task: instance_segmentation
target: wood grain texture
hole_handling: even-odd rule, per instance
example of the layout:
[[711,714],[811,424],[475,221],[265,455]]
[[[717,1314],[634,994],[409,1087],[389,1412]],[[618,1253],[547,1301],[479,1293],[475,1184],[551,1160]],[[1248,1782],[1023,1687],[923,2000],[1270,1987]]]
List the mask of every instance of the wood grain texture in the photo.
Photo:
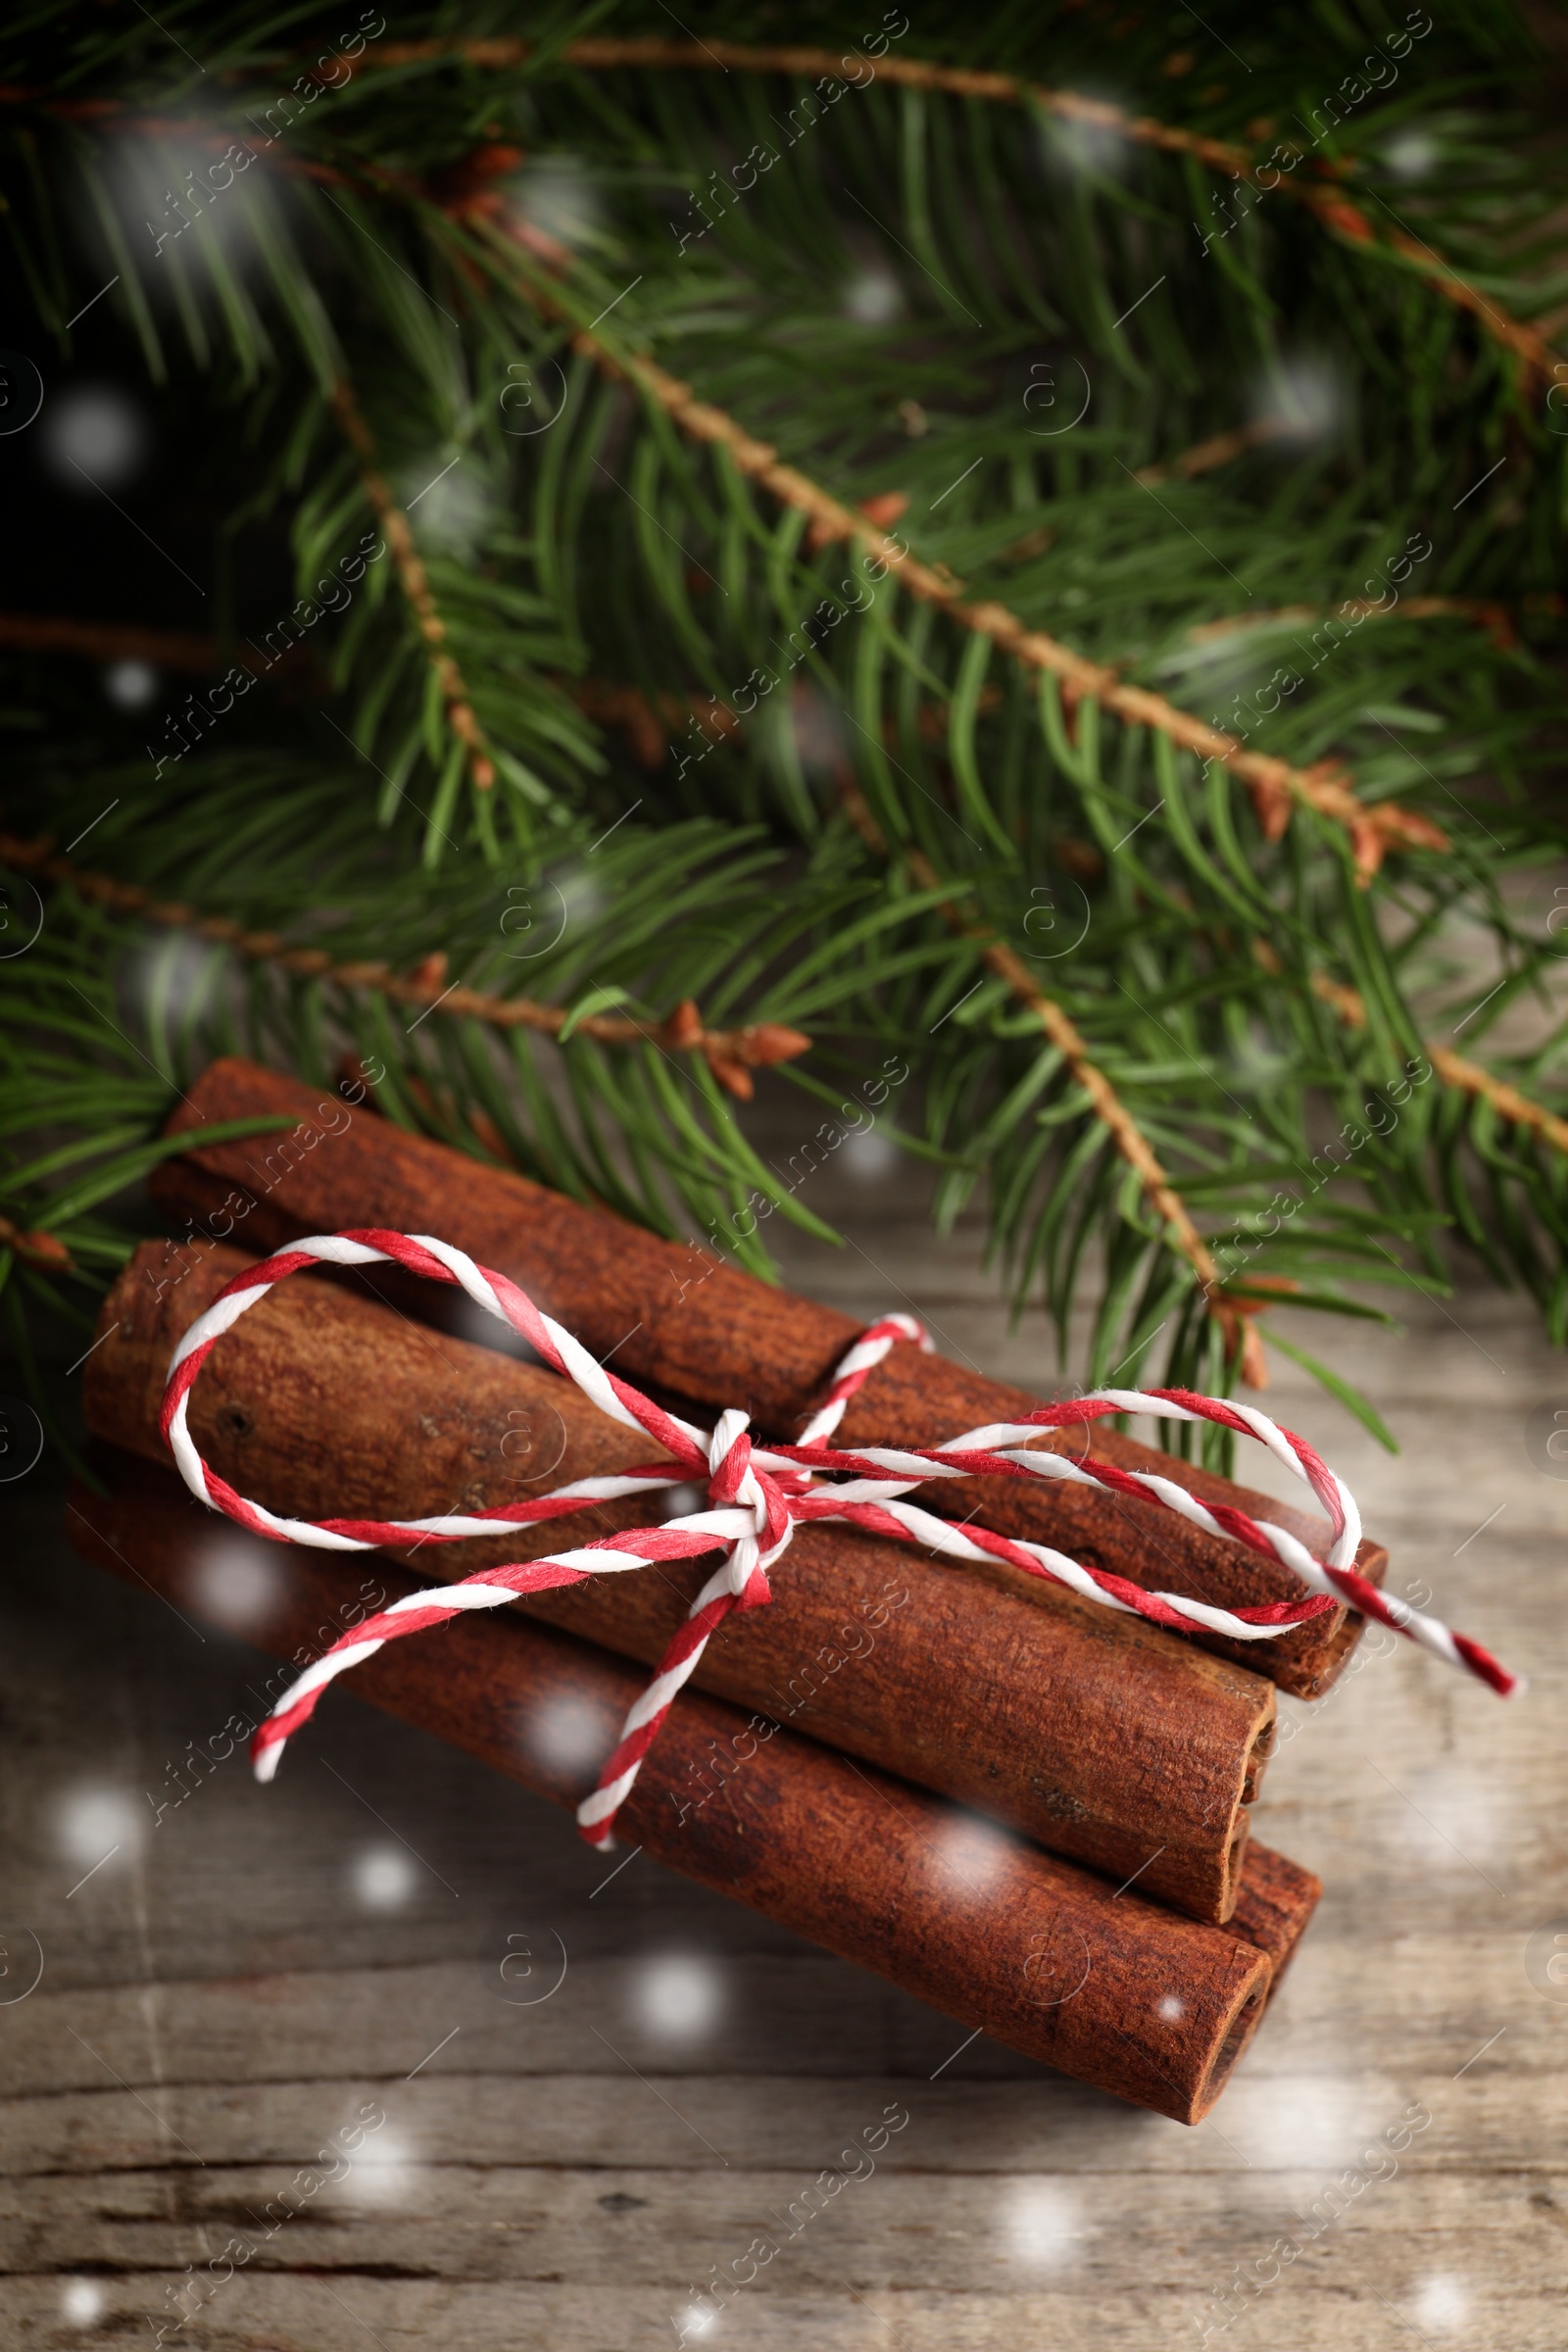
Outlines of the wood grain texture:
[[[1332,1333],[1304,1314],[1283,1327],[1365,1387],[1404,1445],[1394,1461],[1285,1363],[1269,1404],[1343,1472],[1399,1561],[1398,1580],[1533,1677],[1529,1695],[1504,1707],[1374,1628],[1333,1691],[1308,1708],[1287,1700],[1256,1828],[1325,1879],[1318,1916],[1218,2109],[1195,2131],[1122,2104],[966,2033],[923,2004],[652,1861],[591,1854],[559,1809],[344,1690],[268,1790],[233,1757],[177,1799],[180,1762],[257,1701],[256,1649],[74,1558],[43,1471],[2,1489],[0,1841],[6,1952],[0,2001],[0,2342],[25,2352],[151,2342],[169,2294],[280,2192],[364,2101],[382,2102],[387,2162],[321,2191],[168,2343],[241,2352],[630,2352],[674,2343],[693,2289],[725,2276],[893,2102],[910,2114],[865,2179],[830,2197],[694,2346],[822,2352],[1142,2352],[1271,2344],[1323,2352],[1561,2352],[1568,2288],[1568,2008],[1529,1973],[1568,1925],[1568,1687],[1561,1627],[1568,1491],[1527,1448],[1530,1414],[1568,1406],[1568,1376],[1522,1299],[1466,1290],[1405,1307],[1405,1330]],[[949,1354],[1021,1391],[1049,1387],[1054,1357],[1035,1316],[1009,1326],[970,1224],[933,1234],[918,1173],[841,1152],[811,1179],[807,1201],[848,1236],[842,1251],[785,1234],[785,1278],[859,1324],[891,1301],[922,1315]],[[781,1169],[817,1115],[789,1102],[754,1132]],[[215,1546],[214,1596],[240,1628],[255,1597]],[[1412,2108],[1431,2119],[1396,2156],[1361,2161]],[[22,1999],[34,1946],[42,1939],[43,1981]]]
[[[774,1603],[733,1615],[705,1650],[696,1684],[1006,1822],[1044,1845],[1216,1925],[1234,1910],[1249,1816],[1277,1720],[1273,1685],[1155,1628],[1106,1614],[1064,1593],[1033,1598],[907,1547],[825,1526],[801,1530],[774,1575]],[[313,1275],[290,1279],[222,1337],[192,1393],[190,1429],[206,1461],[241,1493],[285,1515],[407,1517],[498,1506],[564,1483],[659,1457],[656,1446],[613,1423],[559,1376],[415,1324]],[[254,1260],[226,1246],[144,1244],[106,1298],[83,1376],[83,1410],[98,1436],[168,1465],[157,1419],[173,1347],[228,1281]],[[711,1569],[711,1559],[612,1576],[521,1602],[527,1612],[649,1664],[658,1662]],[[664,1497],[653,1494],[488,1540],[400,1553],[425,1579],[448,1581],[503,1561],[531,1558],[656,1518]]]
[[[689,1691],[622,1809],[619,1834],[640,1850],[895,1983],[968,2026],[1095,2086],[1192,2124],[1212,2106],[1262,2016],[1277,1954],[1283,1970],[1317,1904],[1319,1883],[1281,1857],[1260,1852],[1247,1917],[1259,1920],[1260,1938],[1189,1921],[789,1731]],[[597,1759],[641,1685],[611,1653],[509,1613],[454,1622],[438,1643],[391,1643],[357,1670],[362,1694],[567,1806],[593,1787]],[[204,1611],[214,1520],[168,1472],[105,1451],[106,1498],[78,1486],[69,1500],[74,1544],[101,1567],[132,1577],[187,1613]],[[265,1640],[273,1654],[304,1660],[322,1621],[352,1626],[368,1566],[385,1583],[388,1601],[418,1588],[388,1559],[268,1544],[229,1531],[269,1586]],[[564,1720],[598,1727],[599,1740],[573,1754],[550,1730]]]
[[[514,1278],[602,1359],[612,1350],[626,1376],[715,1406],[740,1405],[765,1432],[786,1437],[796,1430],[859,1328],[850,1317],[774,1289],[683,1244],[669,1242],[335,1101],[251,1063],[220,1059],[203,1072],[171,1120],[171,1133],[270,1112],[295,1121],[293,1132],[209,1147],[160,1164],[149,1185],[169,1219],[263,1251],[310,1232],[371,1225],[437,1234]],[[1016,1481],[979,1480],[921,1491],[930,1507],[1054,1545],[1146,1586],[1244,1607],[1296,1596],[1297,1581],[1275,1563],[1155,1509],[1055,1483],[1025,1489]],[[897,1347],[854,1400],[840,1432],[848,1444],[900,1440],[924,1444],[1029,1411],[1039,1398],[983,1378],[947,1358]],[[1344,1665],[1361,1632],[1355,1613],[1338,1609],[1269,1643],[1239,1645],[1205,1634],[1195,1641],[1303,1696],[1321,1695]],[[1264,1497],[1099,1426],[1043,1442],[1092,1451],[1125,1468],[1152,1468],[1204,1497],[1226,1499],[1256,1513]],[[1273,1503],[1274,1516],[1321,1552],[1328,1535],[1320,1518]],[[385,1281],[384,1294],[426,1313],[419,1285]],[[1379,1583],[1388,1568],[1383,1546],[1366,1543],[1357,1561]]]

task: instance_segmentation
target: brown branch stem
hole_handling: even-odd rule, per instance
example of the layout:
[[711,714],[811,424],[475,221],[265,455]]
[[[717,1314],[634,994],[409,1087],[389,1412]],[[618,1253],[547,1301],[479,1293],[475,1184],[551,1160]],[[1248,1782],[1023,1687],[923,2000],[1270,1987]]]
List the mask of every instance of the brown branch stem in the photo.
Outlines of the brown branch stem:
[[[1486,1102],[1503,1118],[1543,1137],[1560,1151],[1568,1154],[1568,1121],[1538,1103],[1504,1080],[1433,1040],[1423,1041],[1423,1051],[1444,1085]],[[1367,1021],[1365,1002],[1358,991],[1318,969],[1312,973],[1309,985],[1313,994],[1330,1006],[1348,1029],[1362,1029]],[[1266,941],[1253,942],[1253,956],[1265,970],[1278,975],[1283,969],[1277,955]]]
[[[1003,74],[942,66],[930,61],[887,55],[876,62],[872,73],[899,86],[1034,109],[1167,152],[1187,155],[1266,194],[1282,191],[1352,245],[1376,244],[1378,232],[1370,216],[1345,193],[1332,165],[1319,163],[1315,174],[1299,180],[1283,173],[1271,159],[1261,165],[1240,146],[1121,110],[1111,104]],[[556,54],[562,63],[597,72],[623,69],[769,72],[843,80],[840,55],[800,46],[755,47],[727,42],[676,42],[656,38],[586,38],[564,44]],[[1397,225],[1386,240],[1441,297],[1472,315],[1499,346],[1521,362],[1524,394],[1551,382],[1558,354],[1544,332],[1502,311],[1423,240]],[[537,45],[516,38],[452,38],[383,45],[367,53],[362,66],[372,71],[449,59],[501,71],[528,62]],[[168,123],[138,115],[116,99],[62,100],[14,84],[0,92],[0,104],[38,105],[60,120],[188,135],[221,145],[228,133],[189,120]],[[337,177],[326,168],[310,162],[302,168],[318,177]]]
[[412,609],[439,685],[448,725],[464,746],[471,781],[482,792],[494,787],[496,769],[458,663],[446,648],[447,626],[438,610],[405,512],[393,498],[379,467],[375,443],[351,385],[341,377],[334,384],[331,397],[333,411],[359,465],[362,480],[392,557],[406,599]]
[[1452,1088],[1487,1102],[1502,1118],[1537,1133],[1560,1151],[1568,1153],[1568,1123],[1479,1065],[1429,1040],[1423,1049],[1443,1081]]
[[[943,66],[927,60],[887,55],[875,61],[872,74],[898,86],[1029,108],[1170,153],[1186,155],[1265,194],[1282,192],[1350,243],[1363,246],[1378,242],[1373,219],[1339,184],[1332,166],[1319,166],[1316,174],[1298,179],[1268,161],[1259,163],[1243,147],[1127,112],[1111,104],[1004,74]],[[842,56],[805,46],[755,47],[721,40],[679,42],[657,37],[583,38],[562,46],[561,62],[592,71],[635,69],[774,73],[845,80]],[[1497,344],[1521,362],[1527,397],[1535,384],[1550,384],[1557,355],[1540,330],[1513,318],[1458,273],[1432,246],[1398,226],[1386,239],[1440,296],[1474,316]],[[500,69],[525,62],[535,46],[524,40],[449,40],[387,44],[366,62],[381,69],[449,57]]]
[[1562,596],[1550,592],[1527,595],[1514,606],[1501,600],[1441,595],[1416,596],[1387,606],[1381,600],[1348,599],[1336,607],[1292,606],[1254,613],[1237,614],[1191,626],[1186,633],[1189,643],[1209,643],[1257,630],[1337,620],[1355,624],[1369,617],[1398,617],[1407,621],[1441,618],[1461,618],[1484,630],[1504,652],[1518,645],[1517,624],[1519,617],[1560,617],[1568,604]]
[[42,1230],[24,1230],[0,1213],[0,1249],[9,1249],[25,1261],[46,1270],[58,1272],[72,1269],[74,1262],[68,1248],[52,1234]]
[[[968,603],[952,575],[922,562],[857,509],[848,507],[799,469],[779,463],[773,446],[756,440],[729,415],[708,403],[643,354],[614,355],[593,334],[581,328],[572,335],[573,346],[614,380],[629,377],[689,438],[723,451],[738,471],[809,519],[821,543],[850,540],[916,598],[945,612],[957,624],[989,639],[1025,667],[1056,677],[1073,700],[1091,700],[1128,724],[1155,729],[1201,760],[1218,761],[1250,787],[1264,831],[1273,839],[1283,831],[1296,801],[1348,829],[1360,881],[1369,883],[1389,848],[1397,845],[1446,852],[1448,838],[1429,820],[1392,801],[1363,805],[1342,770],[1297,769],[1282,760],[1248,751],[1233,737],[1200,721],[1160,695],[1121,682],[1113,669],[1094,663],[995,602]],[[560,307],[535,281],[536,263],[522,265],[516,244],[492,222],[475,221],[474,226],[516,270],[523,290],[542,310]]]
[[[1137,1173],[1146,1199],[1169,1231],[1175,1246],[1193,1269],[1230,1355],[1239,1356],[1242,1379],[1251,1388],[1267,1386],[1267,1365],[1261,1342],[1243,1308],[1225,1295],[1218,1266],[1159,1159],[1133,1115],[1090,1054],[1087,1045],[1065,1008],[1040,989],[1019,956],[988,927],[950,902],[941,910],[950,927],[978,946],[985,965],[1004,981],[1017,1002],[1032,1013],[1079,1085],[1121,1158]],[[893,857],[872,812],[848,769],[838,779],[841,803],[852,825],[875,855],[887,861]],[[940,889],[945,881],[921,851],[912,848],[901,854],[907,873],[920,889]]]
[[389,1000],[457,1018],[477,1019],[499,1029],[524,1028],[559,1037],[564,1026],[611,1046],[650,1044],[665,1052],[700,1052],[725,1089],[742,1100],[754,1093],[751,1070],[794,1058],[809,1050],[810,1038],[783,1024],[763,1023],[726,1030],[706,1029],[693,1001],[683,1001],[662,1022],[649,1022],[619,1015],[588,1014],[572,1021],[569,1007],[494,995],[459,985],[444,985],[445,956],[430,956],[414,974],[399,975],[381,961],[337,962],[322,950],[287,944],[278,933],[250,931],[227,917],[205,915],[185,903],[160,900],[144,888],[74,866],[45,838],[28,842],[0,832],[0,862],[70,887],[77,897],[163,927],[183,930],[297,975],[352,990],[373,990]]

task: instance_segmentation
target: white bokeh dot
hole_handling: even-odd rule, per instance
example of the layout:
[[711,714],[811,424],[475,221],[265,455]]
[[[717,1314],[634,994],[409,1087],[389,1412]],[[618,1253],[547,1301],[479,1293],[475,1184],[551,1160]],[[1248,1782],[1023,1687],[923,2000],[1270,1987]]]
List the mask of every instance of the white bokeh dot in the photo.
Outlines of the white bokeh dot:
[[83,2278],[73,2278],[66,2281],[62,2294],[62,2310],[67,2323],[84,2328],[92,2325],[103,2313],[105,2302],[102,2290],[93,2280]]
[[422,482],[411,473],[400,483],[417,544],[463,562],[473,556],[499,512],[488,481],[476,466],[461,462],[453,468],[436,454],[421,465]]
[[143,709],[153,701],[158,689],[158,672],[145,661],[128,659],[114,663],[104,671],[103,684],[108,699],[120,709],[130,710]]
[[202,1612],[229,1631],[243,1635],[264,1625],[279,1599],[276,1548],[235,1533],[213,1537],[202,1548],[193,1569],[193,1600]]
[[1442,1763],[1419,1772],[1399,1775],[1398,1794],[1406,1800],[1390,1813],[1399,1838],[1434,1868],[1459,1875],[1477,1870],[1484,1856],[1494,1866],[1506,1849],[1513,1825],[1507,1817],[1505,1802],[1495,1789],[1481,1786],[1469,1769]]
[[1357,2146],[1365,2148],[1381,2129],[1381,2120],[1373,2093],[1362,2079],[1328,2075],[1272,2077],[1267,2082],[1244,2076],[1235,2085],[1239,2095],[1227,2111],[1235,2116],[1239,2134],[1245,2132],[1267,2157],[1316,2168],[1343,2166],[1355,2162]]
[[385,2206],[410,2203],[417,2183],[419,2171],[416,2149],[407,2134],[385,2126],[368,2134],[358,2149],[348,2150],[351,2168],[341,2184],[356,2204]]
[[107,387],[82,387],[65,393],[47,409],[42,430],[43,451],[49,466],[64,486],[86,494],[94,487],[112,489],[129,482],[143,469],[150,439],[140,411],[124,394]]
[[161,1019],[177,1018],[191,1009],[211,985],[215,959],[220,953],[213,944],[183,933],[172,933],[156,944],[133,954],[126,969],[126,985],[148,1018],[156,1011]]
[[512,208],[531,229],[574,251],[592,242],[604,222],[604,208],[595,176],[579,159],[566,154],[541,156],[506,183],[505,193]]
[[150,1814],[134,1802],[128,1792],[110,1787],[86,1786],[69,1793],[59,1807],[56,1825],[59,1843],[66,1860],[79,1870],[103,1863],[112,1853],[119,1864],[139,1850]]
[[1030,2269],[1041,2271],[1058,2269],[1076,2257],[1082,2235],[1077,2205],[1072,2195],[1052,2181],[1015,2180],[1006,2203],[1004,2225],[1007,2243],[1013,2258]]
[[842,1161],[848,1174],[858,1182],[870,1185],[884,1180],[897,1165],[901,1156],[898,1146],[876,1126],[850,1133],[841,1150]]
[[619,1727],[612,1711],[588,1698],[565,1690],[524,1710],[521,1719],[522,1741],[527,1753],[548,1771],[570,1776],[593,1771],[613,1751]]
[[803,683],[798,685],[786,710],[797,756],[808,772],[833,772],[839,767],[845,756],[844,732],[836,712],[820,694]]
[[1257,421],[1274,429],[1284,439],[1297,445],[1325,443],[1338,431],[1345,415],[1345,396],[1338,374],[1328,360],[1311,356],[1297,356],[1276,365],[1259,390],[1256,401]]
[[[1127,170],[1132,152],[1130,141],[1121,127],[1111,121],[1041,119],[1040,133],[1048,161],[1072,172],[1100,176],[1113,175]],[[1101,90],[1084,92],[1122,115],[1138,113],[1137,105],[1128,105],[1120,95]]]
[[842,307],[846,315],[858,323],[875,326],[888,324],[900,316],[903,309],[903,293],[897,279],[887,270],[866,270],[853,278],[845,290]]
[[1471,2296],[1464,2284],[1450,2276],[1439,2274],[1425,2279],[1418,2290],[1415,2306],[1418,2323],[1424,2328],[1440,2330],[1448,2330],[1462,2326],[1471,2310]]
[[558,870],[551,878],[553,889],[560,894],[561,905],[568,923],[594,921],[607,906],[606,891],[597,875],[579,860]]
[[400,1908],[412,1898],[417,1883],[417,1872],[413,1860],[397,1846],[375,1845],[366,1848],[356,1856],[352,1868],[352,1881],[357,1901],[367,1910],[389,1911]]
[[1415,129],[1406,129],[1391,140],[1384,151],[1388,168],[1400,179],[1421,179],[1429,175],[1437,163],[1439,152],[1436,141],[1428,134]]
[[1004,1828],[977,1815],[956,1812],[949,1815],[936,1833],[935,1850],[955,1892],[974,1896],[986,1893],[1003,1875],[1016,1849],[1016,1842]]
[[637,2023],[654,2038],[670,2042],[691,2042],[706,2036],[717,2025],[725,2007],[725,1988],[720,1971],[712,1962],[696,1955],[666,1954],[635,1964],[631,1978],[631,2007]]

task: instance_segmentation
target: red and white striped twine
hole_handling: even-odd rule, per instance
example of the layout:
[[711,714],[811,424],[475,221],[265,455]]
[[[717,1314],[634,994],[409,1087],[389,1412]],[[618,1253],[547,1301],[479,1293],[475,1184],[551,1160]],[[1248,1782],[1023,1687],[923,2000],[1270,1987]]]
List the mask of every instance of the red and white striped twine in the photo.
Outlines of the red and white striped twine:
[[[603,1844],[671,1704],[728,1611],[769,1601],[768,1574],[801,1522],[835,1520],[962,1561],[1002,1560],[1111,1609],[1138,1614],[1178,1633],[1201,1629],[1245,1642],[1272,1639],[1345,1602],[1507,1695],[1523,1686],[1478,1644],[1378,1589],[1354,1569],[1361,1521],[1350,1493],[1305,1442],[1252,1407],[1174,1390],[1107,1391],[1041,1406],[1024,1420],[978,1428],[934,1448],[873,1446],[847,1453],[827,1445],[853,1396],[895,1344],[932,1345],[914,1318],[895,1313],[870,1326],[838,1366],[826,1400],[795,1446],[753,1446],[742,1412],[726,1409],[710,1434],[664,1410],[598,1362],[511,1281],[437,1239],[372,1229],[308,1238],[235,1277],[188,1330],[173,1354],[159,1425],[192,1493],[262,1537],[346,1551],[417,1541],[452,1543],[568,1515],[586,1504],[701,1481],[710,1507],[535,1560],[484,1569],[459,1583],[410,1593],[341,1639],[297,1678],[253,1738],[256,1776],[270,1780],[289,1736],[308,1720],[327,1684],[392,1640],[443,1624],[462,1611],[504,1606],[516,1595],[717,1550],[722,1556],[639,1699],[577,1820],[589,1841]],[[289,1520],[241,1496],[205,1464],[187,1431],[188,1395],[216,1341],[282,1279],[318,1262],[355,1266],[386,1260],[458,1288],[511,1328],[612,1418],[656,1440],[673,1459],[573,1482],[533,1500],[412,1520]],[[1277,1559],[1310,1590],[1301,1599],[1233,1610],[1139,1586],[1037,1544],[945,1521],[898,1497],[926,1481],[982,1474],[1092,1484],[1175,1511],[1198,1527]],[[1208,1504],[1171,1481],[1092,1458],[1024,1449],[1041,1433],[1129,1412],[1216,1425],[1255,1438],[1309,1487],[1332,1524],[1333,1542],[1322,1563],[1287,1530],[1222,1503]]]

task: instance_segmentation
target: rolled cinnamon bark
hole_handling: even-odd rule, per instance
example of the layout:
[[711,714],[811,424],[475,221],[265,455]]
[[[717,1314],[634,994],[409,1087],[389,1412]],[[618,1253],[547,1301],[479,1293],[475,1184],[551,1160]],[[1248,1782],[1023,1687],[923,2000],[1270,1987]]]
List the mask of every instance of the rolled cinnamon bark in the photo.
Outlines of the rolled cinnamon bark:
[[[169,1132],[192,1134],[192,1152],[163,1163],[148,1181],[155,1200],[172,1216],[263,1251],[308,1232],[372,1225],[435,1234],[510,1275],[602,1358],[612,1351],[627,1377],[713,1406],[738,1405],[773,1436],[792,1436],[858,1330],[849,1318],[759,1281],[686,1244],[670,1242],[463,1153],[248,1062],[224,1058],[207,1068],[172,1119]],[[1236,1608],[1298,1597],[1298,1583],[1280,1564],[1151,1506],[1064,1483],[986,1479],[933,1484],[919,1495],[927,1507],[1049,1544],[1143,1585]],[[852,1402],[840,1433],[843,1444],[934,1444],[969,1428],[1025,1416],[1040,1399],[910,1348],[896,1347]],[[1189,1639],[1305,1698],[1320,1694],[1336,1678],[1361,1632],[1360,1616],[1339,1606],[1286,1635],[1251,1645],[1198,1632]],[[1330,1538],[1326,1523],[1099,1425],[1043,1438],[1042,1445],[1093,1453],[1125,1469],[1151,1469],[1209,1501],[1226,1502],[1292,1530],[1321,1557]],[[270,1113],[293,1120],[293,1132],[199,1148],[201,1126]],[[1380,1584],[1388,1554],[1367,1542],[1356,1557],[1361,1572]],[[411,1290],[389,1281],[384,1294],[412,1302]]]
[[[704,1694],[687,1690],[621,1815],[626,1837],[659,1860],[895,1983],[966,2026],[1097,2087],[1183,2122],[1199,2122],[1218,2095],[1258,2022],[1271,1982],[1308,1920],[1320,1888],[1310,1875],[1254,1848],[1244,1879],[1244,1908],[1256,1909],[1272,1945],[1183,1918],[996,1830],[975,1843],[972,1818],[889,1776]],[[586,1794],[594,1774],[563,1760],[560,1744],[527,1734],[567,1712],[614,1727],[638,1687],[637,1672],[595,1646],[506,1612],[482,1626],[460,1617],[437,1643],[393,1642],[357,1672],[357,1691],[564,1805]],[[67,1519],[81,1555],[192,1612],[223,1621],[210,1566],[216,1522],[166,1472],[103,1449],[113,1489],[107,1497],[74,1488]],[[338,1555],[260,1543],[224,1528],[225,1541],[255,1545],[270,1586],[261,1644],[303,1663],[340,1626],[364,1617],[367,1562],[376,1571],[375,1606],[416,1588],[386,1555]],[[702,1803],[681,1792],[724,1759],[718,1801]]]
[[[1232,1916],[1254,1790],[1275,1733],[1272,1685],[1141,1621],[1114,1619],[1061,1592],[1039,1605],[966,1568],[840,1527],[802,1527],[773,1574],[774,1602],[731,1615],[706,1649],[695,1678],[705,1688],[1003,1820],[1046,1845],[1213,1923]],[[495,1506],[659,1456],[656,1445],[614,1423],[556,1374],[417,1325],[317,1275],[287,1282],[222,1338],[190,1397],[191,1435],[210,1465],[241,1493],[288,1516],[410,1518]],[[227,1246],[143,1244],[107,1298],[83,1376],[83,1407],[94,1434],[168,1466],[157,1419],[173,1347],[228,1280],[255,1261]],[[711,1558],[612,1576],[522,1599],[526,1611],[651,1665],[659,1660],[714,1564]],[[399,1552],[422,1577],[449,1581],[501,1561],[533,1558],[661,1515],[665,1497],[655,1494],[489,1539]]]

